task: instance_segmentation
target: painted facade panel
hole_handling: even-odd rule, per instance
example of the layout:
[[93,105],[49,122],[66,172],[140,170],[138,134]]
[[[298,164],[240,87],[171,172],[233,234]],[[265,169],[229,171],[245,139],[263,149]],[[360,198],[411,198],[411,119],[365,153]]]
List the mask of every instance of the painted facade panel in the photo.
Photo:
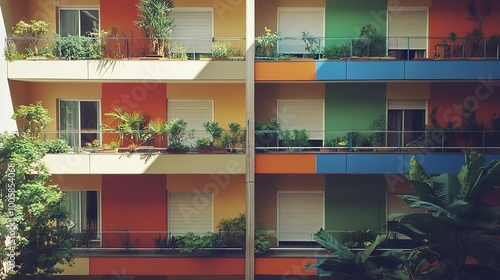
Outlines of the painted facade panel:
[[383,175],[368,175],[364,176],[354,175],[326,175],[325,198],[325,224],[326,230],[331,230],[337,237],[342,231],[351,230],[378,230],[382,228],[386,220],[385,215],[386,180]]
[[394,83],[389,82],[387,85],[387,99],[396,99],[400,100],[405,99],[413,100],[424,99],[430,99],[430,82],[420,82],[398,83],[394,82]]
[[316,160],[315,155],[311,154],[258,154],[255,158],[255,172],[261,174],[316,174]]
[[321,62],[321,61],[316,63],[316,77],[318,81],[339,80],[347,80],[347,61],[333,61]]
[[179,276],[202,275],[243,275],[245,265],[244,258],[155,258],[101,258],[95,257],[90,259],[90,275],[107,275],[111,271],[123,271],[126,267],[126,273],[130,275],[175,275]]
[[256,258],[255,263],[255,274],[260,275],[278,275],[285,279],[298,276],[297,275],[305,275],[309,276],[316,275],[316,269],[305,270],[304,267],[307,264],[315,262],[317,260],[314,258]]
[[326,139],[343,136],[348,130],[367,129],[372,122],[378,117],[386,114],[386,84],[358,84],[345,83],[341,84],[326,84],[325,113],[325,118]]
[[61,265],[56,266],[65,270],[59,275],[89,275],[90,267],[90,263],[89,258],[78,258],[78,257],[74,259],[74,264],[73,262],[72,266],[66,265],[63,266]]
[[498,61],[405,61],[405,79],[410,80],[474,80],[488,77],[491,79],[500,79],[500,69]]
[[401,174],[404,172],[403,167],[403,156],[398,154],[377,154],[353,153],[347,155],[346,173],[349,174],[394,174],[392,173]]
[[[102,223],[103,235],[102,240],[104,248],[119,248],[124,246],[122,239],[128,238],[132,247],[154,248],[154,242],[153,238],[159,234],[166,233],[167,227],[167,193],[165,188],[166,182],[166,175],[103,175],[103,179],[101,196],[102,206]],[[94,264],[91,258],[91,270],[95,269]]]
[[316,81],[316,62],[312,61],[304,61],[296,62],[292,61],[278,62],[275,61],[271,62],[255,62],[255,80],[258,81]]
[[350,80],[401,80],[405,79],[405,72],[404,61],[380,61],[382,62],[374,61],[369,62],[355,61],[347,61],[347,79]]
[[51,179],[51,183],[56,185],[62,190],[102,190],[102,175],[52,175]]
[[345,174],[347,171],[347,154],[343,153],[335,154],[320,154],[316,155],[316,167],[317,165],[316,172],[319,173],[328,173],[326,174],[332,173]]

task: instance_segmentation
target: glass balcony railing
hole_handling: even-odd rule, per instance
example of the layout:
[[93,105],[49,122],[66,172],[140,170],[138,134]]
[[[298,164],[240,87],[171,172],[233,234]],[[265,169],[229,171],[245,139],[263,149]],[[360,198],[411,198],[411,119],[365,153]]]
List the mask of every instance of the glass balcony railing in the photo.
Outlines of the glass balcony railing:
[[323,59],[340,59],[369,58],[403,60],[436,59],[469,59],[500,60],[500,38],[495,37],[483,38],[455,38],[431,37],[379,37],[353,38],[345,37],[341,38],[308,36],[298,37],[281,37],[276,35],[260,36],[255,40],[256,60],[288,60],[298,58]]
[[148,41],[146,37],[123,36],[99,36],[95,36],[37,37],[6,37],[5,57],[8,61],[23,59],[50,59],[73,60],[106,59],[134,59],[147,58],[151,59],[159,56],[173,60],[197,60],[207,58],[211,58],[231,60],[244,60],[245,39],[235,37],[207,38],[172,37],[166,39],[166,44],[163,55],[151,53],[148,48]]

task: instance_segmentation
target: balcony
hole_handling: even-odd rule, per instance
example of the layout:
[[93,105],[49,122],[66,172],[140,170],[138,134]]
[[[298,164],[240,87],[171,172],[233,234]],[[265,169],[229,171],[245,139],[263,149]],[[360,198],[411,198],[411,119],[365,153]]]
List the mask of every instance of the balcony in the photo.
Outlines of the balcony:
[[147,56],[143,54],[147,44],[145,38],[105,37],[100,38],[75,36],[81,40],[90,51],[77,54],[67,46],[56,48],[58,38],[37,38],[38,54],[33,51],[21,54],[18,50],[31,46],[29,42],[36,38],[27,38],[11,37],[7,38],[7,52],[6,57],[9,61],[7,71],[7,77],[12,80],[29,81],[68,81],[115,82],[136,82],[144,80],[162,82],[182,82],[186,81],[199,82],[245,82],[245,59],[242,52],[235,47],[231,47],[231,41],[234,46],[244,45],[244,40],[239,38],[211,38],[207,45],[223,41],[227,46],[227,52],[223,58],[212,58],[211,50],[183,47],[183,43],[196,45],[195,39],[185,38],[170,38],[168,57]]
[[256,49],[255,80],[260,82],[275,81],[337,81],[386,80],[404,81],[433,80],[476,80],[481,77],[487,77],[491,79],[500,79],[500,42],[491,38],[477,38],[473,40],[464,38],[455,38],[453,42],[447,38],[436,38],[432,37],[422,38],[405,37],[397,38],[390,37],[384,38],[341,38],[307,37],[298,38],[284,37],[270,38],[262,37],[256,39]]

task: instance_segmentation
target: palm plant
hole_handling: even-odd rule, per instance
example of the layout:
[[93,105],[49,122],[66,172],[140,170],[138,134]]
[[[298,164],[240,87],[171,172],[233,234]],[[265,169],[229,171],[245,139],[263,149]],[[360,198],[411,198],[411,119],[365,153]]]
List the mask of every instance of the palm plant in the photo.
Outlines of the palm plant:
[[443,174],[436,176],[430,176],[414,157],[410,162],[410,169],[406,172],[406,176],[417,195],[405,195],[399,196],[411,207],[426,210],[427,214],[393,214],[389,218],[398,222],[396,231],[405,234],[414,240],[419,241],[422,245],[412,250],[405,265],[413,279],[499,279],[500,241],[494,237],[498,235],[500,228],[500,207],[494,207],[486,203],[484,199],[489,190],[500,184],[500,163],[497,159],[486,164],[483,156],[476,153],[472,153],[466,156],[466,161],[458,174]]
[[148,143],[155,137],[145,130],[148,122],[148,117],[144,115],[140,112],[132,112],[132,113],[124,111],[122,108],[117,106],[110,112],[103,114],[110,119],[110,124],[107,125],[108,130],[113,131],[119,135],[119,142],[122,146],[124,142],[131,143],[138,146]]
[[149,50],[155,54],[164,57],[167,52],[166,51],[168,44],[168,39],[173,31],[174,25],[174,20],[169,15],[174,5],[172,0],[140,0],[137,5],[139,20],[134,23],[143,31],[143,32],[148,41]]

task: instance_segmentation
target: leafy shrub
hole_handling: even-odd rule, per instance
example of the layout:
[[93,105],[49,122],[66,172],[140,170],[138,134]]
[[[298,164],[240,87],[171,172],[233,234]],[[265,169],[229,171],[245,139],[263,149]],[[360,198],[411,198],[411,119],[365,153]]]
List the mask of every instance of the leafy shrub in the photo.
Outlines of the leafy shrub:
[[232,48],[230,43],[228,42],[213,42],[212,45],[212,58],[229,58]]
[[90,58],[95,59],[101,58],[103,54],[104,43],[102,43],[96,38],[85,37],[83,36],[67,35],[69,36],[60,36],[56,37],[54,48],[56,53],[61,59],[72,60],[78,60]]
[[52,139],[45,142],[44,141],[44,146],[47,150],[47,153],[55,154],[62,153],[66,153],[70,150],[70,146],[68,144],[65,139]]
[[255,143],[256,147],[273,147],[277,146],[277,142],[280,131],[280,125],[276,119],[269,119],[265,122],[255,122]]
[[323,52],[324,57],[331,59],[337,58],[350,57],[350,45],[347,43],[343,43],[339,45],[332,44],[328,44],[324,47]]
[[11,40],[7,40],[6,44],[4,48],[4,55],[6,60],[9,61],[20,60],[25,58],[27,56],[24,54],[18,52],[17,46],[15,42]]

